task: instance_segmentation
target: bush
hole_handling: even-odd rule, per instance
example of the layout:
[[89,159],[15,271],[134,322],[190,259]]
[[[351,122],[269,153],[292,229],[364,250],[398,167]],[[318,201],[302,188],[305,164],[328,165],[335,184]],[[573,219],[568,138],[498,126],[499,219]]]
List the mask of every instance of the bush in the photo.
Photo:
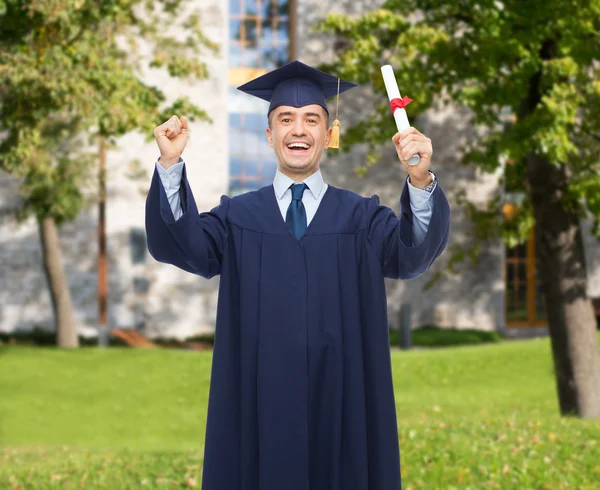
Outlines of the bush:
[[[56,337],[55,332],[37,327],[31,330],[6,333],[8,332],[0,332],[0,343],[7,344],[29,345],[42,346],[56,346]],[[164,347],[177,348],[183,348],[186,342],[195,342],[214,345],[214,333],[206,333],[187,338],[183,341],[170,337],[165,337],[151,338],[152,342]],[[97,336],[85,337],[79,335],[79,340],[80,346],[97,346],[98,342]],[[109,346],[126,346],[125,342],[113,335],[109,335]]]
[[[434,347],[464,345],[472,345],[499,341],[503,338],[499,333],[472,329],[443,328],[433,325],[428,325],[412,331],[412,342],[413,346]],[[0,332],[0,342],[5,343],[10,343],[41,346],[52,346],[56,345],[55,333],[41,328],[36,328],[30,331],[21,331],[12,333]],[[205,333],[186,338],[182,341],[171,337],[160,337],[150,339],[155,343],[163,347],[176,348],[183,348],[187,342],[214,345],[214,333]],[[80,346],[96,346],[98,342],[97,337],[85,337],[79,336]],[[390,345],[395,346],[400,346],[400,332],[396,330],[390,330]],[[126,346],[123,341],[111,335],[109,339],[109,346]]]
[[[5,332],[0,332],[0,342],[4,344],[32,345],[39,346],[56,346],[56,335],[54,331],[50,331],[39,327],[36,327],[29,331]],[[78,337],[80,346],[95,346],[99,343],[97,337],[86,337],[79,335]],[[109,346],[121,346],[125,345],[123,341],[110,335],[109,338]]]
[[[502,337],[498,332],[492,331],[484,331],[473,329],[444,328],[433,325],[427,325],[412,331],[412,346],[435,347],[465,345],[471,345],[502,341]],[[397,330],[390,330],[390,343],[394,346],[400,346],[401,333]]]

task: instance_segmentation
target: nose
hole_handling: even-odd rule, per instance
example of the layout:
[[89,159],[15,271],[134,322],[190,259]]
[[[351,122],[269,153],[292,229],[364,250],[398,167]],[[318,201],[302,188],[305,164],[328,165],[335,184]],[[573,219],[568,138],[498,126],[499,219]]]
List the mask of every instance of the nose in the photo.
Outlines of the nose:
[[306,135],[305,127],[304,126],[304,122],[302,118],[296,118],[292,129],[292,135],[296,137],[301,137]]

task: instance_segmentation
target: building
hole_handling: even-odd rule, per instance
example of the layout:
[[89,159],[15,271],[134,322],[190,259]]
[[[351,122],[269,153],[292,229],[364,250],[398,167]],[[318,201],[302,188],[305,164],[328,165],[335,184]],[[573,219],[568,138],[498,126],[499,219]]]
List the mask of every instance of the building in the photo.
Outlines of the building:
[[[335,56],[335,41],[310,30],[328,12],[358,13],[377,6],[377,2],[352,2],[348,0],[191,0],[187,6],[200,10],[206,36],[221,45],[221,54],[206,59],[211,79],[193,86],[168,77],[166,73],[148,68],[144,76],[149,84],[158,85],[169,95],[184,93],[209,113],[214,123],[190,124],[190,141],[183,155],[199,209],[207,210],[218,204],[220,195],[240,193],[271,183],[277,162],[265,139],[267,103],[240,93],[235,87],[294,58],[315,66]],[[150,336],[186,337],[214,328],[218,279],[205,280],[156,261],[147,252],[144,227],[144,201],[158,153],[155,143],[146,144],[142,134],[130,134],[120,140],[119,150],[107,153],[108,187],[107,221],[109,269],[109,326],[143,329]],[[544,333],[545,321],[540,288],[535,276],[533,234],[528,244],[509,250],[500,242],[487,245],[478,264],[463,263],[460,274],[441,281],[425,292],[423,285],[446,264],[449,255],[447,250],[427,274],[408,282],[388,281],[389,318],[391,327],[398,326],[400,305],[410,303],[413,327],[429,324],[451,327],[497,330],[511,336]],[[0,332],[37,327],[52,328],[52,313],[45,278],[42,271],[39,238],[34,220],[18,227],[11,215],[18,203],[15,183],[0,175],[0,269]],[[463,111],[447,109],[428,112],[414,124],[434,141],[433,169],[453,206],[458,190],[465,189],[470,199],[482,206],[498,188],[498,175],[486,175],[458,164],[458,144],[474,130],[466,125]],[[97,295],[97,210],[93,206],[61,230],[64,259],[79,326],[84,333],[93,334],[98,316]],[[365,148],[355,148],[348,154],[329,149],[321,166],[326,182],[366,195],[379,194],[383,203],[398,211],[398,201],[405,175],[390,144],[382,163],[370,169],[366,178],[359,178],[352,170],[365,158]],[[364,86],[341,98],[342,132],[375,96]],[[590,296],[600,296],[600,269],[596,240],[585,225]],[[454,205],[449,246],[468,247],[471,239],[467,218]],[[128,163],[137,158],[147,170],[147,179],[141,183],[127,178]],[[390,139],[396,127],[390,122]]]

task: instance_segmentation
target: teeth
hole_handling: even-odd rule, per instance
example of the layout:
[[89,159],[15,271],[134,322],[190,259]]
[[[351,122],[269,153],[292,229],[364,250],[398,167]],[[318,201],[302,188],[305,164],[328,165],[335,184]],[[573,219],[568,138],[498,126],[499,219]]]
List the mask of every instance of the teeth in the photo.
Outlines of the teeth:
[[300,143],[293,143],[287,146],[290,148],[299,148],[308,149],[309,147],[309,145],[308,144]]

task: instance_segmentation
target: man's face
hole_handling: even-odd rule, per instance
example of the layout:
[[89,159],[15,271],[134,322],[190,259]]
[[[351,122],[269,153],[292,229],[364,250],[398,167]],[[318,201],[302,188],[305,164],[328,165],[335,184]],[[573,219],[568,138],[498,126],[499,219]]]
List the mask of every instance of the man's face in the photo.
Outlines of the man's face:
[[266,135],[270,146],[275,150],[281,170],[288,174],[310,174],[312,170],[318,168],[323,152],[329,143],[331,131],[327,123],[327,113],[318,103],[297,108],[289,106],[279,106],[273,110],[271,128],[267,128]]

